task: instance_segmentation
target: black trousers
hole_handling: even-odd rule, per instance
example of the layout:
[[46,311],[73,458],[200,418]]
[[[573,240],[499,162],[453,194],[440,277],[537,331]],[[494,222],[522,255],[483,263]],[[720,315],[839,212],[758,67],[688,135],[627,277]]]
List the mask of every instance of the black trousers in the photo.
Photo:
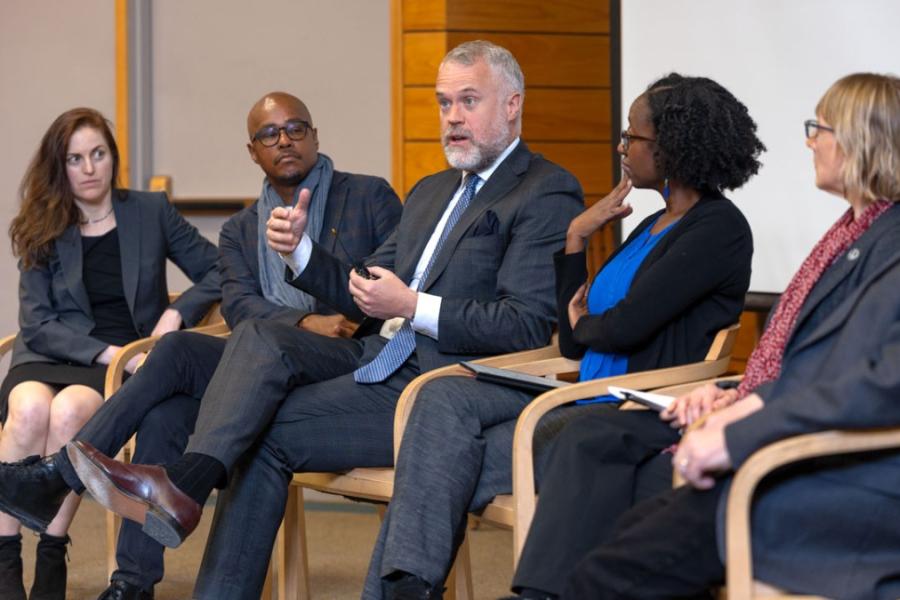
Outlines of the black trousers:
[[653,411],[637,410],[621,410],[599,405],[591,413],[579,415],[563,429],[553,444],[545,473],[540,481],[539,500],[535,516],[513,580],[513,589],[532,588],[559,595],[566,579],[577,563],[596,547],[610,539],[616,520],[637,502],[671,488],[672,476],[671,455],[659,453],[679,440],[679,435]]
[[712,599],[710,589],[721,585],[724,580],[724,568],[718,554],[716,533],[717,507],[727,485],[720,481],[711,490],[701,491],[686,486],[664,492],[640,503],[630,510],[618,521],[610,541],[596,548],[577,564],[565,584],[561,598],[571,600],[590,598],[595,600],[662,599]]
[[[226,347],[226,339],[186,332],[173,332],[162,338],[139,371],[125,383],[117,393],[105,402],[74,438],[91,444],[110,456],[115,456],[132,435],[137,435],[137,443],[132,461],[141,464],[162,464],[176,460],[181,455],[194,428],[202,396]],[[144,534],[140,525],[128,520],[123,520],[116,551],[117,569],[112,576],[112,580],[122,580],[148,591],[164,576],[164,547]]]

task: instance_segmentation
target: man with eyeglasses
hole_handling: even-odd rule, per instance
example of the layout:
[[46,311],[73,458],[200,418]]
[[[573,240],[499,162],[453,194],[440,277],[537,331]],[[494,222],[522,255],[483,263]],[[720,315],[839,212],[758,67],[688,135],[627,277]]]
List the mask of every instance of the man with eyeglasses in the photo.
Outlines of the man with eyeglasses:
[[[266,223],[274,208],[293,205],[302,190],[308,190],[310,220],[306,233],[320,246],[348,263],[355,264],[386,240],[400,219],[401,203],[387,182],[381,178],[335,171],[330,158],[318,152],[319,142],[309,111],[302,101],[287,93],[273,91],[256,102],[247,116],[249,157],[266,173],[258,201],[229,218],[221,229],[219,243],[223,290],[221,311],[230,328],[251,320],[264,320],[281,328],[302,330],[311,338],[321,338],[322,347],[346,345],[358,325],[313,297],[285,283],[285,263],[266,243]],[[203,394],[226,348],[226,339],[187,332],[176,332],[162,338],[143,366],[74,436],[113,456],[136,431],[135,464],[159,464],[179,458],[194,427]],[[118,568],[112,575],[110,585],[97,600],[135,600],[152,598],[154,585],[163,578],[163,546],[143,533],[139,524],[125,520],[120,532],[116,556]],[[0,489],[5,500],[13,486],[23,491],[16,498],[19,504],[38,511],[54,493],[61,494],[85,489],[64,452],[26,469],[13,467],[0,470]],[[357,365],[339,353],[329,358],[333,370],[350,371]],[[20,481],[34,475],[40,484],[29,491]]]

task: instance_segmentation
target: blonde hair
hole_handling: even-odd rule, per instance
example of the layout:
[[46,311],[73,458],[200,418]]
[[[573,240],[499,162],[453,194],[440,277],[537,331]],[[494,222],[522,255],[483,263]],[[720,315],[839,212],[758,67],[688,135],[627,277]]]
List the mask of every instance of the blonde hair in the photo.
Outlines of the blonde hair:
[[835,131],[835,138],[844,155],[843,180],[845,197],[859,197],[869,202],[879,199],[900,202],[900,79],[894,76],[870,73],[856,73],[844,77],[833,84],[818,103],[816,111]]

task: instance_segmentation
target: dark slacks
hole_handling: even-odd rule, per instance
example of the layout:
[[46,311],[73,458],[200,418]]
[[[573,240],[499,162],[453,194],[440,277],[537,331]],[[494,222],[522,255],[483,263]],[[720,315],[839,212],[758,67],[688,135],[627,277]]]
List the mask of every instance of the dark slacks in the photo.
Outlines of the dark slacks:
[[[188,332],[173,332],[162,338],[139,371],[125,383],[119,391],[105,403],[75,437],[93,445],[108,455],[114,456],[133,434],[138,434],[133,462],[143,464],[159,464],[173,461],[181,455],[193,430],[202,396],[225,348],[226,340]],[[162,579],[164,572],[164,547],[144,534],[140,525],[124,519],[119,535],[116,554],[118,567],[111,577],[149,590]]]
[[[397,466],[393,496],[374,548],[363,596],[368,600],[382,597],[381,579],[395,571],[411,572],[439,588],[443,584],[464,536],[468,513],[482,510],[494,496],[512,492],[512,442],[517,417],[533,398],[533,394],[502,386],[482,382],[470,377],[446,377],[429,383],[421,392],[406,427]],[[547,443],[558,433],[563,423],[594,407],[572,407],[552,412],[543,418],[535,434],[534,445],[536,472],[539,477]]]
[[637,502],[669,489],[672,481],[671,455],[659,453],[679,439],[678,433],[661,420],[655,411],[602,409],[596,410],[571,421],[554,441],[540,487],[539,503],[513,581],[514,591],[526,587],[559,594],[567,577],[578,562],[597,546],[609,540],[616,520]]
[[[231,484],[219,494],[211,531],[194,591],[194,598],[218,600],[256,598],[260,595],[276,534],[283,515],[292,473],[303,471],[338,471],[358,467],[390,466],[393,462],[393,420],[396,403],[405,386],[420,374],[414,354],[395,374],[382,383],[366,385],[356,383],[350,373],[321,381],[311,381],[309,372],[278,385],[254,375],[250,376],[257,391],[241,387],[240,392],[218,397],[218,409],[224,411],[227,402],[231,409],[204,424],[205,398],[190,449],[231,461],[233,453],[206,436],[232,435],[232,440],[251,433],[238,433],[238,425],[227,423],[224,415],[243,414],[244,407],[230,405],[242,399],[250,404],[268,401],[277,405],[256,435],[258,439],[231,464]],[[289,357],[272,345],[274,332],[255,328],[245,332],[246,360],[253,360],[253,372],[283,375],[296,367],[305,369],[303,360],[322,362],[314,350]],[[377,338],[366,342],[366,357],[383,347],[383,339]],[[233,359],[242,347],[237,345]],[[258,408],[266,414],[270,408]]]
[[712,599],[709,589],[724,582],[724,569],[718,554],[716,534],[717,507],[727,485],[720,481],[709,491],[699,491],[687,486],[661,493],[636,505],[620,518],[609,541],[592,551],[577,564],[565,583],[561,597],[566,600],[597,599],[635,600],[668,599]]

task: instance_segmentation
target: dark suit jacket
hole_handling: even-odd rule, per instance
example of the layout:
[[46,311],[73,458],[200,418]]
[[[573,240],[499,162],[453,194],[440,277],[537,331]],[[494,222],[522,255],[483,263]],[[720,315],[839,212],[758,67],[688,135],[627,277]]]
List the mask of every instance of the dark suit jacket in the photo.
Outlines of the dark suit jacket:
[[[719,330],[738,321],[750,280],[753,247],[750,227],[742,214],[730,201],[718,194],[707,194],[679,220],[648,255],[640,266],[625,297],[612,308],[600,315],[588,315],[580,319],[574,333],[569,325],[568,304],[577,289],[587,278],[584,253],[567,255],[560,251],[556,256],[560,351],[569,358],[581,358],[588,347],[597,351],[629,355],[628,372],[667,367],[702,360]],[[657,212],[640,223],[625,242],[607,261],[611,260],[638,235],[652,224],[662,212]]]
[[[738,467],[758,448],[786,437],[823,430],[900,426],[900,206],[891,207],[824,275],[810,293],[784,354],[782,374],[773,384],[758,388],[766,407],[725,429],[726,441],[733,462]],[[891,452],[825,459],[806,463],[765,482],[754,508],[753,532],[755,573],[761,579],[793,590],[839,598],[897,597],[900,592],[900,528],[896,515],[900,491],[900,453]],[[876,582],[883,580],[883,588],[876,594]]]
[[[358,263],[387,239],[399,220],[402,208],[399,199],[386,181],[380,178],[335,171],[325,210],[321,240],[324,249],[348,263]],[[230,218],[222,227],[219,240],[219,267],[221,274],[223,299],[221,312],[231,329],[247,318],[267,318],[293,326],[307,314],[303,311],[275,304],[264,298],[260,284],[258,254],[258,205],[254,203]],[[334,311],[325,305],[316,306],[318,312],[329,313]]]
[[[171,259],[193,282],[203,282],[189,289],[171,305],[180,312],[187,327],[196,323],[220,296],[219,276],[215,268],[217,249],[179,214],[163,194],[125,190],[113,190],[113,204],[119,237],[124,294],[137,331],[142,336],[148,336],[162,313],[169,305],[166,278],[166,258]],[[19,333],[14,344],[11,366],[29,362],[64,362],[88,366],[109,344],[88,335],[95,327],[87,293],[82,280],[82,247],[79,227],[73,224],[54,242],[54,249],[46,265],[20,271]]]
[[[445,243],[420,291],[442,297],[437,340],[421,334],[416,335],[418,366],[423,372],[466,358],[517,351],[547,344],[555,318],[552,254],[563,241],[570,220],[583,209],[581,189],[576,179],[562,168],[532,153],[522,141],[483,185]],[[385,244],[366,260],[367,265],[380,265],[395,272],[402,281],[409,282],[429,238],[462,179],[459,171],[451,169],[421,179],[408,195],[399,226]],[[309,265],[292,283],[325,301],[347,316],[364,317],[350,296],[346,283],[349,266],[315,244]],[[368,322],[361,327],[362,333],[377,333],[380,322]]]

